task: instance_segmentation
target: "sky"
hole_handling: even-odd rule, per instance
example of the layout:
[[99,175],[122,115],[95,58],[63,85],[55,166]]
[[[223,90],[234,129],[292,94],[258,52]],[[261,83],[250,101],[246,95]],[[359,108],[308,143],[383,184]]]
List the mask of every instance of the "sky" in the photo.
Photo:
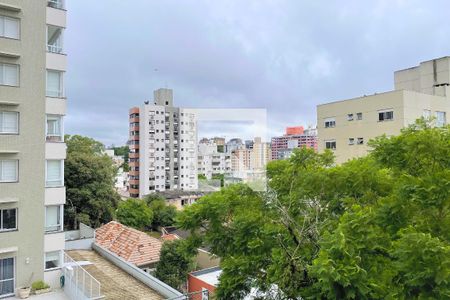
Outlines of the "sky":
[[[446,0],[228,0],[130,0],[67,0],[68,26],[65,32],[65,48],[69,63],[65,81],[68,100],[68,112],[65,125],[66,133],[90,136],[108,145],[124,145],[128,138],[128,109],[153,99],[153,90],[162,87],[174,89],[174,102],[176,106],[195,108],[251,108],[266,109],[269,135],[281,135],[287,126],[316,125],[316,105],[393,89],[393,71],[418,65],[421,61],[450,55],[450,1]],[[198,137],[216,135],[231,138],[232,134],[248,138],[249,132],[232,123],[227,130],[222,124],[202,126]]]

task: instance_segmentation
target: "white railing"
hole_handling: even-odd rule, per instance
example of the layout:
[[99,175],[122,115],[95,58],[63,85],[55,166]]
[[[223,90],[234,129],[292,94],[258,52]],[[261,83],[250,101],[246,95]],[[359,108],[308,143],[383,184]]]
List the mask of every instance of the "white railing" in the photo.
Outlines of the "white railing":
[[64,261],[63,272],[65,280],[64,285],[64,291],[67,296],[72,300],[87,300],[102,299],[103,297],[101,294],[101,284],[79,264],[75,261],[66,253],[64,253]]
[[54,45],[48,44],[47,47],[47,51],[51,53],[61,54],[63,51],[62,47],[58,45]]

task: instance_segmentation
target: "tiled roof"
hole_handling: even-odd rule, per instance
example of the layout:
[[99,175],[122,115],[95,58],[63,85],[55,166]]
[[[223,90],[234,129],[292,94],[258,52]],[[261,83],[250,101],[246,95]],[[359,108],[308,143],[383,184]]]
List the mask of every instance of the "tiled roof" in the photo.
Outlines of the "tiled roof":
[[180,239],[180,237],[178,235],[174,234],[165,234],[161,236],[161,239],[164,241],[171,241]]
[[160,252],[162,245],[162,241],[150,236],[145,233],[121,224],[115,221],[112,221],[96,229],[95,239],[98,245],[114,253],[127,261],[136,265],[137,266],[142,266],[153,263],[158,262],[160,258]]

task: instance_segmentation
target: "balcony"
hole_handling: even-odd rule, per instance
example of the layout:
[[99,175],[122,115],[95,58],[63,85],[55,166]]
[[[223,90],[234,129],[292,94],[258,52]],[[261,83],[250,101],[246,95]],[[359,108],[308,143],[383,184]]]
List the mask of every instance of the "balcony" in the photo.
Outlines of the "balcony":
[[61,27],[56,26],[52,25],[48,25],[47,28],[47,51],[51,53],[53,53],[62,54],[63,52],[63,46],[62,48],[63,40],[63,28]]

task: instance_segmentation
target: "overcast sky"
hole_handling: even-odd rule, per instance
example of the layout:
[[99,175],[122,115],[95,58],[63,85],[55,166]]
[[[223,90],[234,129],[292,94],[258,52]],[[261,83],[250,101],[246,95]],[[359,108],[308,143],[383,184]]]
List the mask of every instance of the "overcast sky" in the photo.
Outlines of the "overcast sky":
[[[128,109],[153,98],[153,90],[163,86],[174,89],[174,101],[177,106],[199,108],[267,108],[269,133],[281,134],[286,126],[316,124],[316,104],[369,94],[393,89],[393,71],[413,66],[424,60],[450,55],[450,0],[427,0],[345,0],[272,1],[222,0],[205,1],[161,0],[68,0],[68,27],[65,33],[65,46],[69,61],[66,83],[68,99],[68,115],[66,119],[66,133],[90,136],[107,144],[121,145],[126,143],[128,135]],[[199,135],[225,135],[220,126],[203,127]]]

